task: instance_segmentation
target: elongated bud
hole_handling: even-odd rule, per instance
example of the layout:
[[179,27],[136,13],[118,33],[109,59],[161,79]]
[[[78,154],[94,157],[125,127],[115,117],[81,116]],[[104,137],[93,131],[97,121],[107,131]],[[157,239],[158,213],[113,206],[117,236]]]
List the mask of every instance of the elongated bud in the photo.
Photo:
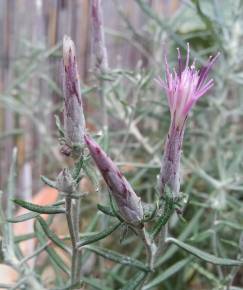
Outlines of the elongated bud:
[[96,142],[89,136],[85,135],[85,141],[89,149],[90,153],[92,157],[103,177],[110,190],[113,197],[116,202],[121,215],[126,222],[133,225],[138,227],[142,225],[143,214],[143,210],[140,198],[136,194],[126,179],[121,173],[113,162],[106,154]]
[[85,122],[83,110],[80,83],[75,52],[75,47],[73,42],[68,36],[64,36],[63,41],[63,55],[64,75],[63,80],[64,102],[64,122],[65,138],[67,143],[72,146],[75,145],[76,150],[76,154],[80,155],[81,151],[76,148],[83,147],[84,141]]
[[99,69],[104,72],[108,69],[108,63],[107,50],[105,44],[104,30],[103,23],[103,18],[101,4],[101,0],[91,0],[91,10],[92,32],[92,40],[93,50],[95,58],[95,65],[97,69]]

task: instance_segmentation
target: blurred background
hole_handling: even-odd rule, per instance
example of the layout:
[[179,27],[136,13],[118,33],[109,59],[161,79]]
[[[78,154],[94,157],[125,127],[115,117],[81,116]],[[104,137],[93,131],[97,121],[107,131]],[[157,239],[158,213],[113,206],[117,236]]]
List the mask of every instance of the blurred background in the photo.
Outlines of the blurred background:
[[[196,59],[198,68],[211,56],[220,51],[221,55],[211,74],[215,81],[215,86],[193,109],[188,121],[183,148],[182,173],[182,191],[190,196],[184,215],[186,222],[181,222],[176,219],[171,222],[171,233],[216,255],[234,258],[240,253],[239,238],[243,228],[243,84],[243,0],[172,0],[106,0],[102,0],[106,44],[108,55],[108,72],[98,76],[94,68],[94,59],[89,0],[0,0],[0,189],[7,195],[6,188],[14,145],[18,148],[17,173],[15,195],[30,200],[44,188],[39,175],[54,178],[68,162],[60,154],[54,114],[62,118],[63,101],[62,88],[62,39],[65,33],[72,38],[76,45],[87,126],[90,132],[96,133],[105,128],[104,105],[100,97],[100,83],[104,84],[105,107],[108,117],[107,149],[144,201],[153,201],[164,143],[170,120],[166,97],[153,80],[159,75],[164,79],[163,53],[167,52],[171,68],[175,65],[178,47],[185,53],[186,43],[190,42],[192,59]],[[223,277],[231,270],[208,265],[197,260],[188,260],[190,267],[183,266],[184,271],[174,272],[176,279],[171,276],[154,282],[153,289],[224,289]],[[162,270],[183,259],[185,255],[174,248],[159,261]],[[240,268],[231,281],[235,288],[226,289],[243,289],[243,272]],[[86,179],[85,189],[94,192],[89,197],[91,201],[98,199],[90,182]],[[43,199],[48,202],[48,191]]]
[[[92,37],[89,2],[88,0],[50,0],[46,1],[38,0],[34,1],[30,0],[0,0],[0,9],[1,36],[0,57],[1,65],[0,69],[1,109],[0,121],[1,137],[1,165],[0,184],[4,185],[10,164],[13,146],[17,145],[19,152],[19,184],[20,192],[27,189],[35,192],[41,187],[39,176],[43,170],[53,170],[56,163],[49,158],[51,151],[58,162],[62,162],[56,147],[57,141],[53,136],[55,132],[54,114],[59,114],[62,109],[62,73],[61,44],[64,34],[69,35],[76,44],[80,75],[83,89],[92,87],[93,72],[92,61]],[[118,69],[131,70],[145,68],[152,70],[149,65],[153,49],[152,36],[146,30],[146,16],[134,1],[126,1],[122,3],[108,0],[103,2],[104,21],[106,32],[106,43],[109,56],[109,65],[111,69]],[[179,6],[179,1],[148,1],[150,6],[167,15],[175,13]],[[84,96],[87,116],[92,120],[93,116],[88,113],[88,109],[92,109],[92,103],[98,102],[97,96]],[[123,96],[124,100],[127,96],[127,91]]]

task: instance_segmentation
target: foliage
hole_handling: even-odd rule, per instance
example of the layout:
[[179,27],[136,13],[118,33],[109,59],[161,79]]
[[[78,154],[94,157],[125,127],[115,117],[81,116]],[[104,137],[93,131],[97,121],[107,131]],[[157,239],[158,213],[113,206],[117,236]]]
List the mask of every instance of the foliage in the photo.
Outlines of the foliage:
[[[153,266],[146,259],[145,249],[153,251],[151,244],[141,232],[125,222],[121,216],[113,199],[109,197],[108,189],[101,181],[85,148],[83,157],[68,166],[78,192],[62,194],[56,204],[42,206],[15,198],[16,187],[16,149],[14,149],[12,165],[4,192],[8,192],[7,211],[1,210],[2,233],[3,237],[2,248],[4,262],[18,270],[21,275],[17,285],[0,285],[8,289],[20,289],[21,285],[27,289],[76,289],[82,285],[87,289],[178,289],[243,289],[242,275],[243,251],[239,242],[243,229],[243,195],[242,115],[243,109],[242,94],[243,76],[241,71],[243,62],[242,40],[243,10],[242,1],[185,1],[171,16],[161,15],[144,0],[134,0],[145,19],[142,27],[136,28],[130,22],[118,0],[116,5],[121,21],[126,24],[126,32],[131,36],[131,43],[141,54],[142,61],[134,68],[107,67],[102,71],[92,71],[91,81],[82,90],[82,97],[99,111],[102,106],[101,115],[86,114],[87,125],[97,118],[96,131],[101,130],[102,134],[91,133],[97,141],[111,155],[143,201],[145,230],[152,242],[158,239],[158,234],[165,234],[163,247]],[[184,56],[187,42],[191,45],[192,54],[202,66],[208,57],[220,51],[220,58],[212,73],[215,83],[214,87],[193,109],[185,133],[183,149],[181,190],[183,194],[179,207],[183,214],[177,214],[177,205],[168,189],[163,200],[158,199],[157,177],[160,167],[163,146],[170,123],[165,95],[154,81],[154,77],[164,76],[163,51],[168,50],[170,64],[176,62],[176,47],[181,47]],[[24,85],[35,72],[39,77],[44,76],[38,69],[38,65],[50,57],[59,57],[60,44],[47,51],[34,51],[27,70],[14,82],[9,90],[0,95],[0,102],[7,108],[11,108],[20,116],[24,115],[43,133],[43,154],[48,157],[57,145],[55,138],[65,139],[61,122],[57,117],[57,131],[49,135],[47,124],[41,122],[34,110],[35,104],[27,104],[23,101]],[[58,236],[52,229],[52,222],[57,214],[66,216],[69,229],[68,236]],[[32,219],[34,223],[34,234],[14,237],[12,223],[20,223]],[[80,207],[80,213],[76,209],[82,225],[77,238],[77,229],[70,230],[70,218],[75,218],[68,213],[76,207]],[[23,256],[19,243],[34,237],[36,241],[34,252]],[[46,285],[41,276],[49,265],[54,269],[54,286]],[[93,190],[86,196],[78,187],[84,176],[93,182]],[[59,169],[54,155],[45,174],[54,178]],[[49,258],[40,266],[29,267],[28,261],[43,255],[44,250]],[[13,215],[13,202],[30,211],[17,217]],[[61,95],[59,87],[54,81],[45,79],[54,91]],[[107,30],[107,37],[126,37],[120,32]],[[5,132],[0,137],[0,142],[9,134],[27,134],[16,128],[15,132]],[[54,113],[56,108],[42,104],[46,115]],[[43,177],[44,183],[58,188],[55,182]],[[84,270],[94,259],[94,254],[96,259],[88,273]],[[82,273],[80,277],[71,270],[79,267]],[[60,97],[58,114],[63,103]],[[45,220],[41,214],[49,214]],[[161,232],[168,227],[168,233]],[[74,255],[81,261],[73,260]],[[19,97],[12,90],[17,90]]]

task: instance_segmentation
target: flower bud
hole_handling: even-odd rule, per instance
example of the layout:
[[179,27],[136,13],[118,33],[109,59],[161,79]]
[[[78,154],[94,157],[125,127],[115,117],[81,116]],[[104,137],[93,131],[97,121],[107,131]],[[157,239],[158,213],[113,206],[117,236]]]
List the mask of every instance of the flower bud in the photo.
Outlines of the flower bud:
[[126,222],[133,225],[137,227],[142,225],[143,214],[143,210],[140,198],[136,194],[126,179],[121,173],[113,162],[106,154],[96,142],[89,136],[85,135],[85,141],[92,157],[103,177],[110,190],[112,196],[116,202],[117,206],[122,217]]
[[[64,102],[64,128],[66,143],[72,145],[76,145],[76,151],[77,151],[77,147],[82,147],[84,143],[85,120],[84,118],[81,93],[80,83],[75,52],[75,47],[73,42],[68,36],[64,36],[63,41],[63,57],[64,73],[63,80]],[[82,152],[81,151],[76,153],[80,154]]]
[[70,172],[69,169],[66,168],[62,170],[57,177],[56,184],[57,189],[65,193],[71,194],[76,191],[74,190],[76,189],[75,182],[72,177]]
[[105,72],[108,68],[108,63],[107,52],[105,44],[104,30],[103,23],[103,17],[101,5],[101,0],[91,0],[91,9],[92,31],[92,40],[93,50],[95,57],[95,65],[97,69],[103,71],[101,72]]

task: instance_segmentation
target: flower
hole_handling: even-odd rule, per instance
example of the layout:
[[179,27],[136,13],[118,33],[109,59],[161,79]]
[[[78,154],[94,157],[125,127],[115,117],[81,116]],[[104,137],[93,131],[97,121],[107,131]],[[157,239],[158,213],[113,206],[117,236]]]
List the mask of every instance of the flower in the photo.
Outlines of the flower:
[[[75,52],[75,47],[73,42],[68,36],[64,36],[63,41],[63,57],[64,73],[63,80],[64,102],[64,126],[65,138],[68,145],[74,145],[83,146],[84,142],[85,121],[83,111],[81,92],[80,83]],[[75,151],[78,151],[77,147]],[[80,153],[79,151],[75,153]]]
[[188,43],[187,48],[186,64],[183,66],[180,49],[178,49],[178,69],[171,74],[166,57],[165,55],[166,78],[165,82],[159,78],[157,81],[161,87],[165,89],[167,96],[171,117],[171,122],[165,145],[164,154],[161,165],[159,180],[159,186],[161,195],[163,195],[165,191],[165,187],[168,186],[173,193],[174,197],[178,197],[180,188],[180,161],[185,125],[186,120],[189,112],[198,99],[206,93],[212,87],[214,83],[213,79],[208,80],[208,74],[215,61],[219,55],[219,52],[215,57],[211,57],[206,65],[199,70],[195,69],[195,60],[190,67],[189,60],[190,48]]
[[126,222],[136,227],[142,226],[143,210],[140,198],[136,194],[129,183],[126,179],[121,173],[113,162],[93,139],[86,134],[84,138],[90,154],[103,177],[110,190],[112,196],[116,202],[117,206],[122,217]]
[[166,55],[165,57],[166,77],[166,83],[160,78],[156,80],[160,85],[166,92],[171,115],[171,117],[175,122],[176,126],[182,127],[186,119],[189,112],[198,99],[206,93],[214,84],[213,79],[208,80],[208,74],[216,60],[219,55],[219,53],[214,57],[210,57],[207,64],[198,71],[195,66],[195,61],[189,66],[190,56],[190,48],[188,43],[187,45],[187,51],[186,62],[184,66],[183,65],[180,49],[178,47],[178,69],[172,73],[169,68]]

